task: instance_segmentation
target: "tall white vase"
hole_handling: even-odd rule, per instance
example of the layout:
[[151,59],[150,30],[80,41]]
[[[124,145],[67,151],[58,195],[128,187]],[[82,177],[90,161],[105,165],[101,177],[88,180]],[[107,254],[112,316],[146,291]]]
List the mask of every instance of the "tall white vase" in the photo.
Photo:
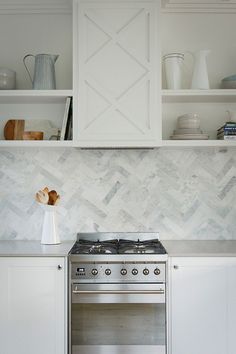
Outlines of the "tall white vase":
[[163,59],[165,67],[166,78],[167,84],[167,89],[171,89],[175,90],[182,89],[182,78],[183,74],[182,69],[183,71],[184,54],[182,53],[169,53],[164,56]]
[[209,89],[209,82],[207,64],[207,63],[206,59],[211,50],[199,50],[193,54],[194,58],[194,67],[192,80],[191,89]]
[[57,207],[49,205],[42,205],[45,214],[44,215],[43,225],[42,229],[42,233],[41,244],[51,245],[56,244],[60,244],[60,240],[58,232],[57,221],[56,209]]

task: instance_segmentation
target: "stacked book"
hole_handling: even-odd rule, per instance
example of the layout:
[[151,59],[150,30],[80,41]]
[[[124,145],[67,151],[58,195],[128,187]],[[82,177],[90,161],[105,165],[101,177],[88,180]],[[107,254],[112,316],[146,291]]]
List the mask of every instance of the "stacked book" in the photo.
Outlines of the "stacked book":
[[224,125],[217,130],[217,139],[224,140],[236,140],[236,122],[226,122]]
[[65,107],[64,115],[63,119],[61,132],[60,136],[60,140],[72,140],[73,138],[73,122],[72,115],[73,117],[72,106],[72,97],[67,97]]

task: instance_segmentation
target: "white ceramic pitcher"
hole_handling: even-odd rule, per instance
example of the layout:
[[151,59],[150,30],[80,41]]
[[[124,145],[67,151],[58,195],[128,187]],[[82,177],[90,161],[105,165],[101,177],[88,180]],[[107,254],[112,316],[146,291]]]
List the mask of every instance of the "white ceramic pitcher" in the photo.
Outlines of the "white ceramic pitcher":
[[184,58],[184,54],[182,53],[169,53],[164,56],[163,59],[165,67],[166,78],[167,84],[167,88],[175,90],[182,89],[183,66]]
[[44,218],[43,222],[42,233],[41,244],[48,244],[46,245],[58,244],[60,243],[60,239],[59,237],[57,223],[56,210],[57,206],[45,205],[41,205],[44,210]]
[[209,82],[207,64],[207,60],[206,62],[207,57],[210,52],[210,50],[200,50],[192,54],[194,58],[194,65],[193,74],[192,78],[191,89],[209,89]]
[[[42,54],[35,55],[29,54],[28,54],[23,58],[23,62],[26,69],[29,75],[30,79],[32,83],[33,89],[45,90],[56,89],[55,68],[55,63],[59,56],[60,55]],[[34,75],[32,80],[32,78],[29,70],[26,64],[26,59],[30,57],[33,57],[35,60],[34,71]]]

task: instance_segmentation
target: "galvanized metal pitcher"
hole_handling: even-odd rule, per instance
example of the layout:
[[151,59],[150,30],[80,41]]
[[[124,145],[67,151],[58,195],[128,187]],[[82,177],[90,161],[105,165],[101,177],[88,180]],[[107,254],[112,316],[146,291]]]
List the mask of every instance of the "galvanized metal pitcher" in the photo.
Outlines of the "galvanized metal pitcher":
[[[45,90],[56,89],[55,67],[55,63],[59,56],[60,55],[42,54],[35,55],[29,54],[28,54],[23,58],[23,62],[26,69],[29,75],[30,79],[32,83],[33,89]],[[33,57],[35,60],[34,71],[33,80],[28,68],[26,64],[26,59],[30,57]]]

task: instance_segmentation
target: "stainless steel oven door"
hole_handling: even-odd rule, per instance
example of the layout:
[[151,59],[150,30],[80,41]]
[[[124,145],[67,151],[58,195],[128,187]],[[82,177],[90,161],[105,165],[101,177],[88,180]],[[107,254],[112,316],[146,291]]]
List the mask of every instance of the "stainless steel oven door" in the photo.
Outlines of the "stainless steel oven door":
[[166,303],[165,284],[79,284],[73,283],[71,291],[71,344],[72,354],[161,354],[166,354]]

